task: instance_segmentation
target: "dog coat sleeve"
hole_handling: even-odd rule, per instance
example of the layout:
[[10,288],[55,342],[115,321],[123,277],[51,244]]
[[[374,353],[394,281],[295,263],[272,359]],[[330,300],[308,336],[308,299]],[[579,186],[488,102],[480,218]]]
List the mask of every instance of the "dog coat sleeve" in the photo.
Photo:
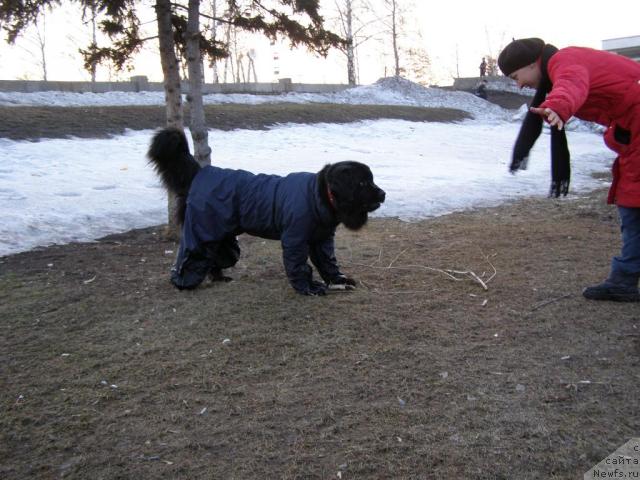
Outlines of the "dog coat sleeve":
[[315,243],[310,245],[310,259],[317,269],[323,280],[328,284],[336,278],[342,275],[339,269],[335,255],[335,245],[334,240],[335,234],[335,230],[333,230],[328,238],[321,242]]
[[309,255],[308,235],[303,225],[292,225],[282,233],[281,241],[283,252],[283,261],[285,270],[290,283],[295,290],[303,293],[309,290],[312,279],[312,268],[306,263]]

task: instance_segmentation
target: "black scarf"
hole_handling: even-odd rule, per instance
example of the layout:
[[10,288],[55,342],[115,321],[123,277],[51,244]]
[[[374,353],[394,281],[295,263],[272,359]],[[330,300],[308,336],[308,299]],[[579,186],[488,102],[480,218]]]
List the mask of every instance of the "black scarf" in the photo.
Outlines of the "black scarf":
[[[565,130],[560,130],[556,127],[551,127],[551,183],[549,196],[559,197],[562,193],[565,197],[568,193],[570,178],[570,157]],[[512,173],[519,169],[525,169],[529,153],[535,142],[541,133],[543,120],[541,116],[528,111],[522,125],[513,150],[512,162],[509,169]],[[548,62],[552,55],[559,50],[552,45],[546,44],[543,48],[541,59],[541,66],[542,78],[531,104],[532,107],[538,107],[545,99],[552,87],[547,68]]]

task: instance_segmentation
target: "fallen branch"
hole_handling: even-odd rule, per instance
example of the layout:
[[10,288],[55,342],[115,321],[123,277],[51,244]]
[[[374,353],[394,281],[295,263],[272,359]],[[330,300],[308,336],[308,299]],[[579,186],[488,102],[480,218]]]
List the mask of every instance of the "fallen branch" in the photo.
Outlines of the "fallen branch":
[[469,270],[467,271],[445,270],[448,272],[452,274],[453,275],[464,275],[468,276],[473,280],[479,283],[485,291],[489,289],[488,288],[485,282],[472,271]]
[[405,249],[399,253],[390,263],[388,267],[391,268],[396,261],[397,261],[399,257],[403,255],[408,249]]
[[530,312],[533,312],[544,307],[548,305],[572,296],[571,294],[565,294],[565,295],[547,300],[534,305]]
[[493,268],[493,274],[486,280],[482,280],[477,274],[470,270],[462,270],[442,269],[421,265],[406,265],[394,266],[395,262],[408,250],[406,248],[396,256],[386,267],[373,264],[364,264],[356,262],[346,262],[354,265],[369,268],[384,270],[424,270],[437,272],[442,274],[454,281],[463,281],[466,279],[470,279],[479,284],[486,292],[488,289],[488,284],[495,276],[498,273],[493,264],[489,261],[489,257],[485,255],[485,260]]

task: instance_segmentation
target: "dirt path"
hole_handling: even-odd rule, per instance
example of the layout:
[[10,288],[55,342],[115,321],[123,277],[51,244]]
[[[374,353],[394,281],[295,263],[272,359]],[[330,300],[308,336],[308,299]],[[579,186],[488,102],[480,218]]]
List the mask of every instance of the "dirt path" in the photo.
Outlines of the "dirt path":
[[[294,294],[284,278],[279,243],[241,236],[243,255],[228,284],[209,284],[193,292],[177,292],[166,279],[177,246],[163,238],[162,227],[133,231],[91,243],[57,246],[0,258],[0,477],[4,479],[47,478],[165,478],[198,479],[346,478],[575,479],[640,431],[640,318],[637,305],[589,302],[580,297],[581,288],[606,276],[610,256],[620,247],[615,209],[604,205],[604,190],[578,199],[526,201],[408,224],[392,219],[376,219],[358,235],[339,229],[336,253],[345,270],[361,282],[356,292],[312,299]],[[455,282],[441,270],[472,271],[487,284],[488,291],[468,276]]]
[[[57,138],[71,136],[93,138],[121,134],[127,129],[139,130],[160,128],[165,122],[165,107],[153,106],[92,107],[0,107],[0,138],[36,140],[40,138]],[[412,121],[459,121],[469,117],[466,113],[459,110],[398,106],[307,104],[268,104],[266,105],[207,105],[205,110],[208,124],[211,128],[230,130],[241,128],[248,129],[262,129],[281,123],[291,122],[296,123],[343,123],[361,120],[382,118],[401,119]],[[189,119],[187,109],[185,118]]]

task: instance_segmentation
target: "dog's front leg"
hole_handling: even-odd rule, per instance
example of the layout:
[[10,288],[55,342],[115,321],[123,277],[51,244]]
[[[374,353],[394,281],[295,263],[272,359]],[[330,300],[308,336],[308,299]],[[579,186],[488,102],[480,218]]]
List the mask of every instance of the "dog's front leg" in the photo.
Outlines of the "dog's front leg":
[[306,264],[309,254],[309,249],[306,242],[291,242],[290,239],[283,235],[282,241],[283,255],[283,261],[286,273],[290,283],[297,292],[304,295],[310,295],[314,296],[321,295],[325,295],[327,287],[324,283],[313,280],[313,271],[310,265]]
[[324,242],[315,243],[310,246],[310,258],[312,262],[318,270],[321,276],[327,285],[329,290],[351,290],[355,289],[356,284],[355,280],[346,276],[340,271],[335,255],[335,247],[334,236],[332,233]]

